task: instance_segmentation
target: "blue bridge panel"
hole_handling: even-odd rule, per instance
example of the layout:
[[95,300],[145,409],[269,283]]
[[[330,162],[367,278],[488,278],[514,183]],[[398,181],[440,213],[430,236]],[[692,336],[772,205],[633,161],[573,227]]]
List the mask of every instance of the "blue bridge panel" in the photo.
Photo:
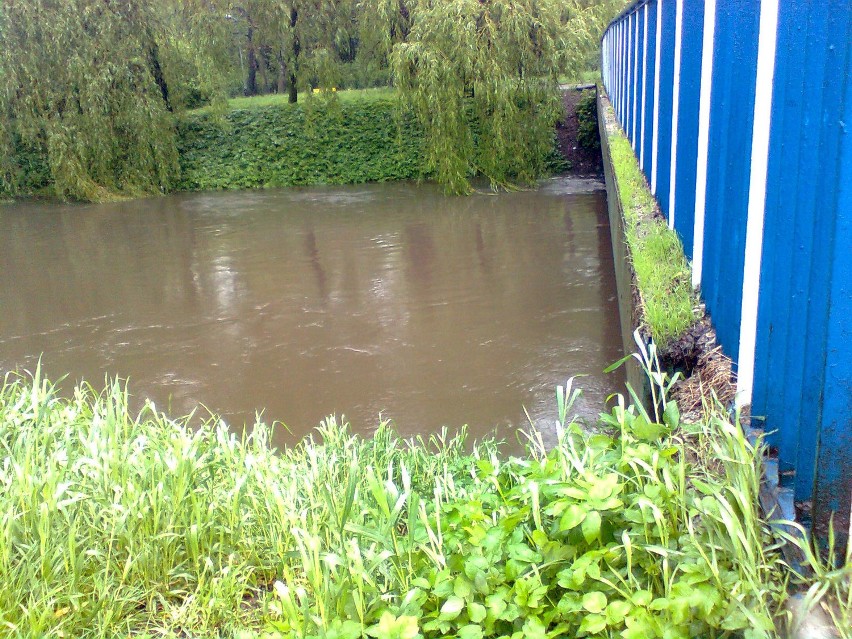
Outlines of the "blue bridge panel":
[[655,125],[654,118],[654,99],[656,52],[656,18],[657,4],[655,0],[647,4],[647,53],[645,75],[645,100],[642,107],[644,126],[644,143],[641,154],[644,160],[643,165],[644,171],[649,178],[649,184],[652,170],[652,145]]
[[683,17],[683,37],[681,51],[681,66],[677,134],[677,152],[675,190],[675,228],[684,246],[684,251],[690,260],[693,255],[693,241],[696,177],[696,167],[698,148],[698,127],[702,62],[702,38],[704,15],[704,0],[684,0]]
[[[705,0],[637,0],[611,24],[604,39],[603,59],[608,93],[664,213],[671,218],[690,259],[694,255],[693,237],[697,232],[703,248],[701,290],[724,349],[739,365],[738,404],[751,403],[753,419],[765,427],[769,444],[778,457],[782,486],[793,488],[796,501],[812,501],[814,517],[825,523],[834,510],[838,530],[848,529],[852,488],[852,237],[852,15],[848,0],[735,0],[717,0],[715,7],[711,92],[704,107],[710,118],[706,136],[699,136],[702,70],[710,72],[709,60],[703,60]],[[707,166],[703,230],[695,224],[698,159]],[[682,10],[682,44],[677,52],[677,6]],[[656,28],[660,21],[661,47],[657,69]],[[653,86],[659,79],[659,99],[655,116]],[[657,164],[652,162],[654,135],[658,141]],[[676,53],[681,57],[679,75],[675,71]]]
[[670,179],[670,152],[672,140],[672,130],[671,123],[673,104],[674,63],[676,9],[674,0],[659,0],[662,4],[662,16],[659,111],[658,118],[659,129],[658,134],[658,162],[656,182],[656,196],[663,213],[667,218],[670,214],[669,205]]
[[716,16],[707,177],[702,292],[707,308],[716,326],[719,343],[736,361],[739,347],[742,286],[731,289],[730,282],[743,282],[750,176],[753,115],[754,111],[759,21],[759,0],[739,0],[718,3]]

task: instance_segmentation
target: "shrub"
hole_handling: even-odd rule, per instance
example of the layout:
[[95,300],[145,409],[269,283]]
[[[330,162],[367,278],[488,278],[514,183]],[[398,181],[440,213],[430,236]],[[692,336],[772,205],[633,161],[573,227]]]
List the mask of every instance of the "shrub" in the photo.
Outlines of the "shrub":
[[577,105],[576,112],[579,127],[578,134],[578,141],[579,145],[586,149],[595,150],[600,149],[600,141],[598,125],[597,102],[595,91],[590,91],[584,93]]
[[398,116],[395,99],[382,99],[327,102],[316,99],[312,105],[277,104],[229,111],[223,118],[208,112],[188,113],[179,127],[179,146],[181,173],[178,188],[183,190],[248,188],[318,184],[340,184],[413,179],[423,177],[422,134],[413,117]]

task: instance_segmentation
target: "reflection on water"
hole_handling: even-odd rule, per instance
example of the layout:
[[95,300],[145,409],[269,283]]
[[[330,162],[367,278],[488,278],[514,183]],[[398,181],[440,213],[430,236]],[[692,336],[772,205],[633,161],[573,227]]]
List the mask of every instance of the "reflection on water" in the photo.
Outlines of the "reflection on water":
[[381,416],[394,419],[401,433],[412,434],[469,424],[476,435],[500,426],[503,437],[526,422],[525,410],[547,432],[555,419],[554,386],[579,373],[585,394],[576,408],[592,419],[623,380],[601,371],[622,354],[604,193],[588,183],[562,179],[547,182],[539,191],[449,198],[433,187],[403,184],[229,193],[182,194],[147,200],[99,205],[19,204],[0,208],[0,369],[33,368],[41,352],[47,374],[101,383],[106,375],[127,378],[138,404],[146,396],[175,413],[187,413],[200,402],[239,427],[264,408],[264,419],[285,421],[294,435],[279,430],[280,444],[294,441],[330,413],[345,414],[359,432],[371,432]]

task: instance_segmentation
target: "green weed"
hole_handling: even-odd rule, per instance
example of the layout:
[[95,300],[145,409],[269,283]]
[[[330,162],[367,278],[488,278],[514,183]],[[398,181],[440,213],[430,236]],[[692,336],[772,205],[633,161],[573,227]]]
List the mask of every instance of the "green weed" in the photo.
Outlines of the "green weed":
[[793,569],[794,582],[797,587],[804,590],[803,609],[809,611],[820,606],[829,616],[842,639],[852,639],[852,543],[847,542],[845,555],[840,554],[833,521],[830,521],[825,547],[821,548],[819,542],[800,525],[794,522],[784,522],[779,534],[799,551],[803,559],[802,566]]
[[578,120],[579,127],[578,136],[578,142],[583,148],[595,150],[600,149],[600,137],[598,124],[597,105],[597,96],[595,91],[588,91],[583,94],[576,107],[576,113]]
[[595,433],[584,432],[569,418],[576,393],[569,384],[558,393],[558,444],[550,450],[532,443],[527,457],[504,459],[490,442],[467,446],[464,434],[404,442],[383,422],[372,439],[354,437],[332,417],[298,447],[276,453],[270,446],[270,429],[261,423],[239,438],[213,417],[196,429],[157,413],[150,404],[136,416],[128,414],[126,389],[116,383],[100,394],[84,385],[66,400],[38,372],[32,377],[9,375],[0,391],[0,582],[0,622],[10,636],[97,637],[129,636],[345,637],[541,637],[568,636],[674,637],[770,636],[775,605],[784,594],[775,551],[757,508],[761,453],[722,412],[686,432],[674,404],[663,397],[668,380],[658,377],[662,408],[656,417],[620,399]]
[[612,127],[609,133],[610,153],[623,209],[625,224],[625,236],[636,277],[643,311],[643,319],[653,339],[660,347],[664,347],[690,326],[696,319],[697,298],[692,288],[690,271],[681,243],[675,232],[669,229],[663,219],[655,214],[657,208],[629,142],[617,127]]

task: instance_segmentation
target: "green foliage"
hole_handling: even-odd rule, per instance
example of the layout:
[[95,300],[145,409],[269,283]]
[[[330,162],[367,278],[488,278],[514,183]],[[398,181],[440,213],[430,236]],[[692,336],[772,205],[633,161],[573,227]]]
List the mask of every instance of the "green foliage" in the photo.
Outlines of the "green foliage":
[[643,313],[643,319],[654,341],[662,348],[680,335],[695,321],[696,295],[692,288],[690,270],[680,241],[676,234],[657,213],[656,203],[645,180],[629,142],[617,126],[613,124],[608,126],[610,152],[624,215],[626,240],[637,281]]
[[455,2],[417,2],[410,8],[411,30],[392,47],[391,59],[395,82],[405,102],[413,108],[425,130],[427,167],[452,192],[467,192],[470,188],[468,180],[471,175],[484,175],[495,185],[507,185],[515,181],[529,183],[544,173],[553,127],[559,115],[558,76],[576,61],[573,56],[579,42],[590,40],[595,30],[593,12],[575,2],[495,0],[488,2],[464,0]]
[[594,150],[600,149],[600,140],[598,124],[597,105],[597,97],[595,91],[590,91],[584,93],[577,105],[576,112],[579,127],[578,134],[578,142],[583,148]]
[[10,146],[12,151],[5,161],[5,165],[0,174],[0,197],[11,197],[21,194],[31,194],[49,188],[52,182],[52,178],[46,155],[36,148],[24,144],[18,137]]
[[116,194],[133,194],[169,190],[177,170],[177,156],[167,83],[175,60],[189,58],[170,28],[169,20],[180,7],[163,0],[141,3],[121,3],[92,0],[70,0],[66,3],[35,0],[28,2],[0,2],[0,157],[7,166],[2,167],[6,190],[37,181],[27,176],[16,178],[16,174],[30,169],[26,162],[10,162],[16,146],[34,150],[45,159],[56,194],[63,198],[90,200],[108,198]]
[[[799,613],[799,619],[794,619],[794,624],[818,606],[827,613],[835,627],[836,635],[843,639],[852,639],[852,540],[846,537],[846,553],[841,553],[841,543],[836,534],[833,518],[829,523],[827,538],[824,547],[818,539],[797,523],[785,521],[778,533],[798,550],[803,559],[802,565],[794,569],[794,584],[803,591]],[[799,631],[795,624],[789,634],[794,635]]]
[[64,400],[36,373],[34,380],[10,376],[0,391],[0,438],[7,461],[0,469],[0,503],[5,514],[0,532],[0,614],[8,631],[18,636],[192,636],[376,638],[614,636],[629,637],[771,636],[773,607],[782,594],[766,528],[757,511],[761,454],[722,413],[699,426],[681,426],[676,406],[668,402],[659,420],[621,401],[602,421],[603,431],[588,433],[566,420],[576,393],[560,388],[558,444],[548,452],[534,437],[527,457],[503,460],[491,444],[465,446],[464,435],[413,445],[400,441],[384,423],[370,440],[353,437],[332,419],[300,446],[277,453],[269,447],[270,430],[261,423],[240,439],[214,418],[198,428],[165,418],[148,405],[136,419],[128,415],[126,391],[115,384],[101,395],[84,386]]
[[[553,168],[552,128],[559,113],[558,74],[578,73],[596,42],[609,2],[538,0],[462,0],[451,2],[368,0],[281,1],[277,0],[156,0],[126,3],[100,0],[4,2],[0,6],[0,195],[27,193],[48,184],[61,199],[97,200],[169,191],[180,183],[176,117],[183,109],[208,105],[221,116],[228,90],[252,94],[275,90],[292,102],[314,88],[361,87],[393,82],[406,106],[419,120],[422,155],[417,171],[383,168],[377,175],[431,174],[455,193],[468,191],[470,176],[484,175],[495,185],[530,183]],[[320,165],[310,182],[363,180],[360,175],[330,175]],[[304,167],[291,174],[259,183],[305,183]],[[259,181],[240,178],[232,183]]]
[[339,184],[421,178],[425,169],[422,160],[422,133],[413,118],[398,115],[396,100],[380,96],[367,100],[311,98],[305,105],[274,104],[230,111],[222,119],[211,113],[189,113],[179,128],[181,179],[177,186],[182,189],[227,189],[316,184]]

